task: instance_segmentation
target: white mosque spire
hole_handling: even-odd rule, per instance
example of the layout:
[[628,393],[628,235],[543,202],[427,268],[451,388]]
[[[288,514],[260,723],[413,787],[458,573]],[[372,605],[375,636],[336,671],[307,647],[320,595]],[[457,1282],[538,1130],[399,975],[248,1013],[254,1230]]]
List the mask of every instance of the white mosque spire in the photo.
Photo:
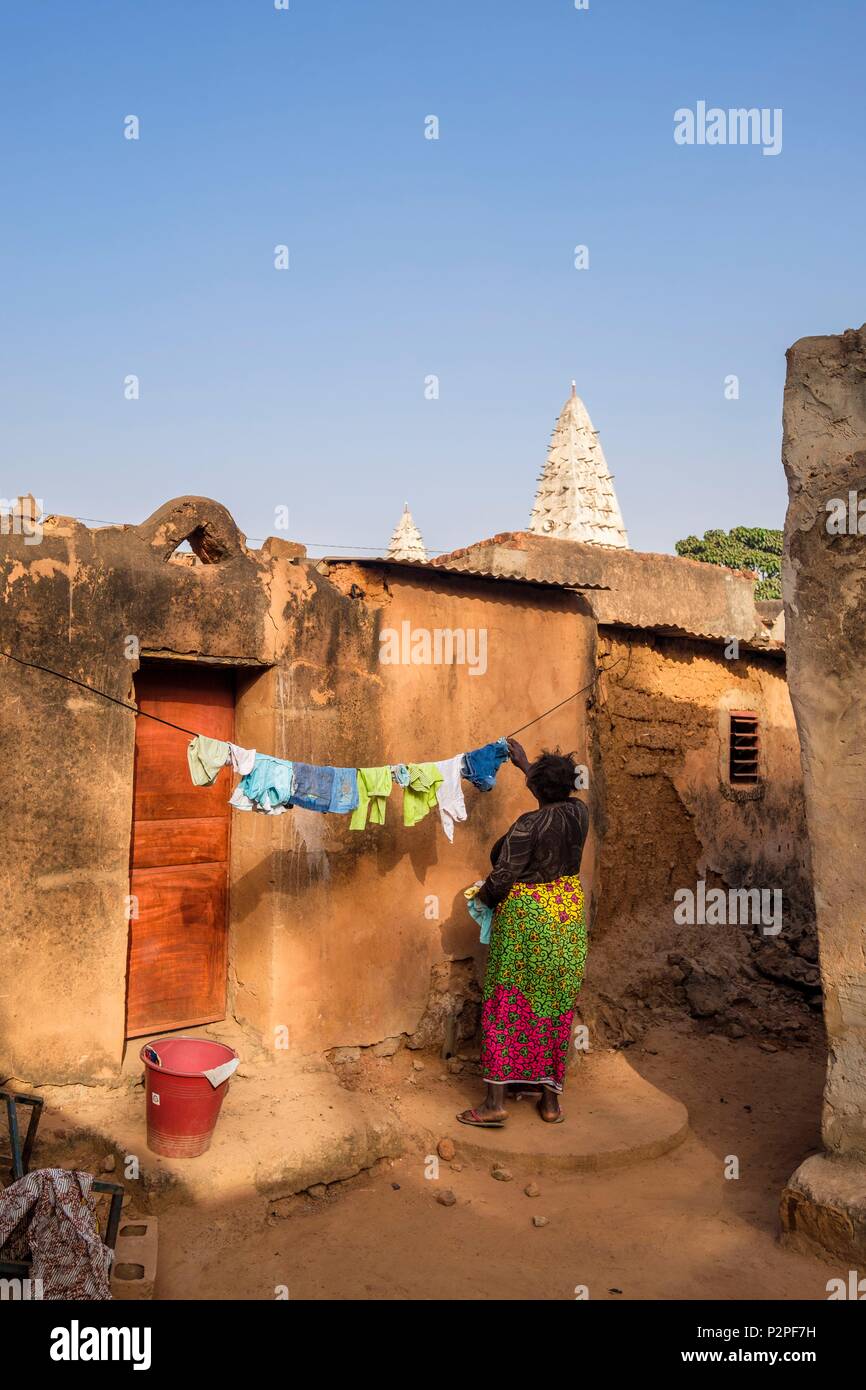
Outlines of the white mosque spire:
[[402,514],[390,540],[387,555],[390,559],[424,561],[428,558],[421,534],[416,525],[406,501]]
[[540,477],[529,529],[534,533],[553,537],[628,549],[627,534],[601,444],[583,401],[579,398],[573,380],[571,393],[562,410],[555,427],[544,469]]

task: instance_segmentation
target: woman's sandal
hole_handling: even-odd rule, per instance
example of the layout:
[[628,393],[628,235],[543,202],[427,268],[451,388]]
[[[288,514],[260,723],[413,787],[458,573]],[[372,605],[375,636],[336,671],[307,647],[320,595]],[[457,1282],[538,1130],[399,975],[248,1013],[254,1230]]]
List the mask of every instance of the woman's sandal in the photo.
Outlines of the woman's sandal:
[[[476,1109],[471,1109],[456,1116],[458,1122],[474,1127],[485,1128],[502,1128],[505,1124],[505,1118],[493,1120],[488,1120],[481,1117]],[[473,1118],[465,1118],[470,1115]]]
[[542,1109],[542,1102],[540,1099],[535,1106],[540,1117],[545,1123],[556,1124],[564,1122],[565,1117],[560,1110],[555,1116],[549,1116],[544,1113]]

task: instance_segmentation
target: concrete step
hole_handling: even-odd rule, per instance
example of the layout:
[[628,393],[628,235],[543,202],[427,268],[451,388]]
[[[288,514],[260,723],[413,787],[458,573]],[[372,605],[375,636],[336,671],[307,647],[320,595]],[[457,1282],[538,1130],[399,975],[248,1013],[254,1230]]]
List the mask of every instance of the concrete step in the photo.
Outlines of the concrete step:
[[288,1057],[238,1073],[231,1079],[209,1151],[195,1158],[168,1158],[150,1152],[146,1142],[144,1085],[132,1082],[113,1088],[75,1086],[42,1088],[46,1103],[32,1166],[85,1166],[95,1172],[107,1154],[116,1156],[111,1179],[123,1182],[131,1199],[126,1208],[145,1211],[176,1201],[211,1202],[291,1195],[315,1185],[351,1178],[383,1158],[399,1156],[403,1149],[402,1128],[395,1110],[368,1095],[348,1091],[339,1085],[331,1068],[320,1061],[299,1062]]
[[565,1119],[562,1124],[547,1124],[539,1118],[533,1098],[507,1100],[508,1119],[502,1129],[481,1130],[457,1122],[457,1112],[480,1105],[485,1089],[478,1077],[448,1077],[447,1081],[426,1079],[404,1088],[400,1103],[407,1131],[415,1142],[429,1145],[431,1154],[438,1139],[447,1136],[454,1140],[459,1154],[519,1167],[521,1173],[543,1173],[551,1170],[602,1171],[659,1157],[683,1142],[689,1131],[688,1111],[681,1102],[657,1089],[630,1066],[625,1053],[614,1052],[581,1055],[570,1071],[561,1105]]

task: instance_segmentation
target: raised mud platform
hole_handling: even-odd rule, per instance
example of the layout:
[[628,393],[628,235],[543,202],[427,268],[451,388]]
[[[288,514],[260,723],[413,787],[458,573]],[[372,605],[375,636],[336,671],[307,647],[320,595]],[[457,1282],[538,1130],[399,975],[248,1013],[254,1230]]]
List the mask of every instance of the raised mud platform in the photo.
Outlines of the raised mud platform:
[[479,1104],[485,1088],[478,1078],[461,1076],[417,1086],[412,1095],[400,1097],[407,1128],[407,1139],[435,1144],[444,1134],[453,1138],[461,1153],[488,1160],[519,1164],[524,1171],[541,1173],[555,1169],[577,1171],[602,1171],[659,1157],[679,1145],[689,1133],[688,1112],[682,1103],[658,1089],[633,1069],[622,1052],[583,1055],[572,1068],[562,1100],[563,1124],[545,1124],[537,1113],[534,1098],[509,1096],[506,1105],[509,1115],[503,1129],[479,1130],[457,1122],[456,1113]]

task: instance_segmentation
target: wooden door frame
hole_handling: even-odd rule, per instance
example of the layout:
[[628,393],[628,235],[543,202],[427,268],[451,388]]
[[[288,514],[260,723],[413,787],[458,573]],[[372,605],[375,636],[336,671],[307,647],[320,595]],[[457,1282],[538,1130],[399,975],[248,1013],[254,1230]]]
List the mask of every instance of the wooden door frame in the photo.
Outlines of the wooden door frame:
[[[194,659],[163,653],[142,652],[132,682],[142,669],[173,669],[177,671],[190,668],[201,670],[221,669],[230,672],[233,678],[232,734],[234,734],[238,672],[247,669],[262,669],[258,663],[242,663],[198,656]],[[223,1021],[229,1014],[228,978],[230,957],[232,818],[229,814],[226,866],[225,916],[224,927],[226,940],[225,1000],[222,1014],[216,1017],[192,1017],[157,1031],[168,1034]],[[132,924],[134,919],[128,918],[127,955],[124,982],[124,1048],[142,1038],[153,1036],[155,1030],[149,1029],[142,1033],[127,1033],[132,942]],[[133,757],[133,774],[130,786],[130,821],[128,873],[129,897],[132,898],[132,886],[134,830],[135,764],[135,743]]]

